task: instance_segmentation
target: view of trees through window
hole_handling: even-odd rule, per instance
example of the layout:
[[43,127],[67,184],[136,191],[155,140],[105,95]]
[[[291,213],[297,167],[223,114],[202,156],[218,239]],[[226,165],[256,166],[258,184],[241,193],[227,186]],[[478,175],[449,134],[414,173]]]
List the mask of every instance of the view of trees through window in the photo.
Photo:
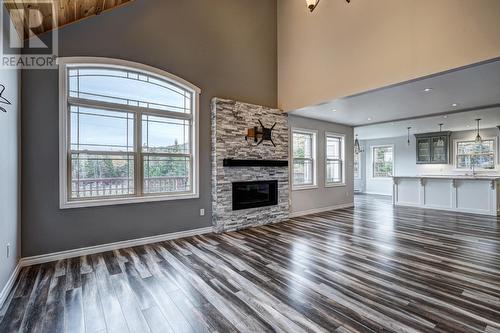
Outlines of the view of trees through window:
[[344,137],[337,135],[332,135],[328,134],[326,138],[326,184],[339,184],[343,183],[344,179],[343,173],[344,171],[344,164],[343,160],[344,156]]
[[293,184],[297,186],[314,185],[314,151],[315,133],[293,131],[292,136],[292,145],[293,149],[292,153],[293,157]]
[[[192,184],[193,161],[192,152],[192,93],[159,79],[130,71],[101,68],[72,69],[69,71],[68,80],[69,86],[68,107],[70,118],[69,142],[70,198],[79,199],[102,197],[116,197],[139,196],[150,194],[187,193],[193,191]],[[137,133],[141,133],[138,139]]]
[[496,154],[495,141],[491,139],[487,140],[483,139],[481,143],[477,143],[474,141],[458,141],[456,144],[456,167],[459,169],[470,169],[473,167],[479,169],[484,169],[488,170],[495,169]]
[[360,159],[361,159],[360,153],[354,153],[354,178],[356,179],[360,179],[361,177],[361,167],[360,163],[361,163]]
[[373,178],[382,177],[389,177],[393,176],[393,146],[379,146],[377,147],[373,147],[372,155],[373,161]]

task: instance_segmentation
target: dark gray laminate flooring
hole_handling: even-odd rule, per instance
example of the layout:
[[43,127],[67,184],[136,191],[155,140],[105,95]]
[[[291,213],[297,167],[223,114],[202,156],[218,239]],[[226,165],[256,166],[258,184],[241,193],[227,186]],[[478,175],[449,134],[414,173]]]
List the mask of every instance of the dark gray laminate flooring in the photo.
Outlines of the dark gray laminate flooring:
[[116,332],[340,332],[471,332],[500,333],[500,219],[490,217],[392,206],[389,198],[370,196],[356,196],[356,208],[316,214],[292,219],[288,222],[219,235],[211,234],[86,256],[24,268],[7,303],[0,311],[0,332],[86,332],[93,333]]

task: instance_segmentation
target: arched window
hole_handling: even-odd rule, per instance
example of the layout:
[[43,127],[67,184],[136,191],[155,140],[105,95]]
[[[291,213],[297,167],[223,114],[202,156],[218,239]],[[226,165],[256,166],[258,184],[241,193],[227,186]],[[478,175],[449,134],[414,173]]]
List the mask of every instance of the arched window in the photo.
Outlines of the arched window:
[[64,208],[177,199],[198,197],[198,110],[199,88],[166,72],[148,66],[121,60],[101,58],[60,58],[60,206]]

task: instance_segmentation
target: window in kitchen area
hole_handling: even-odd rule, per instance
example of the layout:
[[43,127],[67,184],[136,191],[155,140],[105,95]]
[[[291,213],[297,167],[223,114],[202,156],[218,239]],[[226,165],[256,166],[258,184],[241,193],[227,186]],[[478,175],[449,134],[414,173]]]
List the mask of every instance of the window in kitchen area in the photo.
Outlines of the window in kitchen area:
[[355,153],[354,156],[354,178],[357,179],[361,179],[361,153]]
[[496,139],[483,139],[481,143],[477,143],[473,140],[455,140],[455,165],[457,169],[472,169],[473,166],[477,170],[494,170],[496,166],[497,156]]
[[393,176],[394,163],[393,162],[393,152],[394,148],[390,145],[385,146],[373,146],[372,149],[373,178],[387,178]]

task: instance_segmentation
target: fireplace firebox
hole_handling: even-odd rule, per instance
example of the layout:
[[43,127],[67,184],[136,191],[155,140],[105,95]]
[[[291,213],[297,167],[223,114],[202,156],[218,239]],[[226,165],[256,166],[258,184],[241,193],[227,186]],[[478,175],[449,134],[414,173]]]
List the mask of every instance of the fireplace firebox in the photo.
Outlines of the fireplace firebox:
[[278,203],[278,180],[273,180],[269,181],[260,181],[238,182],[232,182],[232,206],[233,210],[240,210],[244,209],[268,206],[277,205]]

